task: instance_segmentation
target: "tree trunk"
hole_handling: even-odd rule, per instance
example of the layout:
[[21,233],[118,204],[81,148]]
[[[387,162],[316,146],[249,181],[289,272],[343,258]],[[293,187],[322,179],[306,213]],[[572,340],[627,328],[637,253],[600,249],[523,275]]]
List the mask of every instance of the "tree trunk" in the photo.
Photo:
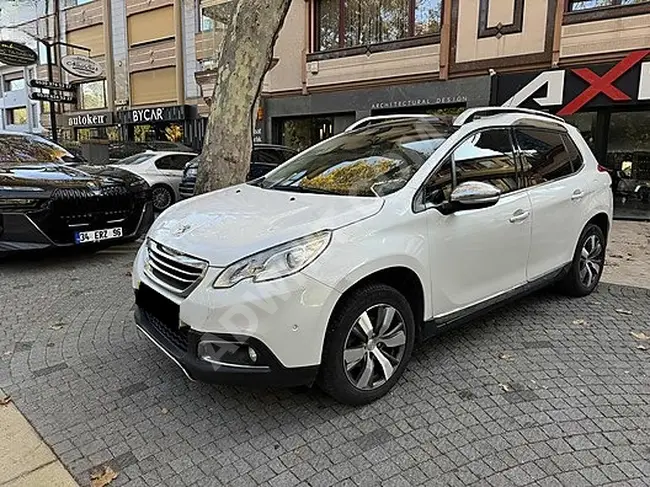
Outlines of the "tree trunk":
[[274,46],[292,0],[233,0],[232,17],[221,44],[216,71],[216,84],[212,99],[205,141],[200,161],[196,192],[200,194],[244,182],[249,171],[252,148],[253,110],[260,93],[263,79],[272,62]]

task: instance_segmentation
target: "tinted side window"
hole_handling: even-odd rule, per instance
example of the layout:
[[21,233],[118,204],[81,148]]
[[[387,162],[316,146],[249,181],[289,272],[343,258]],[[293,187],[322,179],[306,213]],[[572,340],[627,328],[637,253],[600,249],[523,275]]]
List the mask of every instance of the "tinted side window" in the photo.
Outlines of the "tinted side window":
[[522,178],[527,187],[551,181],[570,175],[573,171],[571,157],[564,144],[562,134],[556,132],[530,128],[515,130],[516,138],[522,154]]
[[505,129],[493,129],[470,135],[453,153],[456,170],[456,185],[469,181],[482,181],[496,186],[505,194],[518,189],[516,164],[509,132]]
[[194,158],[194,156],[190,155],[181,155],[180,154],[172,156],[172,165],[171,169],[178,170],[183,170],[185,166],[188,162]]
[[288,160],[292,157],[298,153],[293,151],[287,150],[282,150],[281,152],[280,150],[282,157],[282,162],[284,162]]
[[285,161],[281,152],[276,150],[270,149],[253,149],[252,162],[255,163],[259,163],[272,164],[277,165]]
[[[454,150],[430,177],[425,186],[425,204],[437,205],[449,200],[452,191],[455,187],[463,182],[472,181],[482,181],[492,184],[500,189],[504,194],[518,189],[516,163],[509,133],[506,129],[493,129],[471,135]],[[452,158],[456,162],[455,181],[452,177]]]
[[155,161],[155,164],[158,169],[163,170],[173,169],[173,156],[165,156],[160,158]]
[[583,164],[583,159],[581,154],[575,143],[571,137],[567,134],[563,134],[562,137],[565,146],[569,154],[571,160],[573,172],[578,172]]
[[452,171],[451,158],[448,157],[430,177],[425,186],[424,192],[426,205],[438,205],[448,200],[452,191],[453,184],[452,177]]

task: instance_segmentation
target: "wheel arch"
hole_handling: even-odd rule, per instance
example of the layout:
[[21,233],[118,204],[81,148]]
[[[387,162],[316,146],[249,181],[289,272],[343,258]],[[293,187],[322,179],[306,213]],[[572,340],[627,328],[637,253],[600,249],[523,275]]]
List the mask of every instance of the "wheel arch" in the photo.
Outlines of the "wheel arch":
[[413,312],[418,333],[417,340],[421,331],[427,305],[425,291],[426,288],[419,274],[410,267],[403,265],[396,265],[394,266],[386,267],[372,271],[359,278],[349,285],[340,295],[334,307],[330,316],[334,316],[338,310],[343,304],[349,295],[358,289],[373,283],[379,283],[387,285],[394,288],[404,296],[409,303]]
[[602,231],[605,237],[605,241],[607,242],[611,228],[611,224],[609,216],[604,212],[600,212],[593,216],[586,224],[593,224],[599,227]]

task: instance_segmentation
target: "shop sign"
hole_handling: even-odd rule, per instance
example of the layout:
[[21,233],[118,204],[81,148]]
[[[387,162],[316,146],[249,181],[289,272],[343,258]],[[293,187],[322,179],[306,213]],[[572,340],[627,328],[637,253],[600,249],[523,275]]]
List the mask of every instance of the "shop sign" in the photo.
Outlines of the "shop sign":
[[75,76],[83,78],[95,78],[101,76],[103,72],[102,66],[89,57],[77,55],[68,55],[61,58],[61,67],[69,73]]
[[562,117],[582,111],[604,107],[633,105],[641,101],[650,101],[650,49],[631,53],[618,63],[601,64],[572,69],[550,70],[538,73],[525,73],[500,75],[497,84],[496,102],[502,106],[521,107],[552,110]]
[[12,41],[0,41],[0,62],[10,66],[28,66],[37,63],[37,53],[23,44]]
[[102,113],[91,113],[67,116],[67,126],[75,128],[84,127],[111,125],[113,124],[113,116],[112,112],[106,112]]
[[402,108],[422,106],[449,105],[454,104],[465,103],[469,100],[466,96],[458,95],[456,96],[435,97],[416,99],[409,99],[393,101],[374,102],[371,106],[371,110]]
[[183,120],[187,118],[187,105],[172,106],[147,108],[119,111],[117,114],[118,120],[124,124],[144,124],[160,122],[175,121]]

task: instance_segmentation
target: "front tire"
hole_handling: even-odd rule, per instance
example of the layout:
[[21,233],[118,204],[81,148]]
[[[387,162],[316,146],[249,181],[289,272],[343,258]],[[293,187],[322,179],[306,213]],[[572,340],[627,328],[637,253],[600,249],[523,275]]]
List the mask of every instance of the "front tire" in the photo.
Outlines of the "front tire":
[[599,283],[604,268],[606,247],[606,240],[601,228],[594,224],[588,224],[584,229],[580,237],[569,272],[564,278],[561,283],[561,289],[565,294],[576,297],[582,297],[591,294]]
[[321,388],[339,402],[352,405],[359,405],[369,403],[385,395],[395,384],[402,375],[411,356],[415,340],[416,328],[412,310],[406,298],[394,288],[383,284],[370,284],[352,292],[338,307],[331,319],[325,341],[319,381]]
[[174,195],[172,191],[169,187],[162,185],[157,185],[152,187],[152,201],[154,210],[159,213],[165,210],[171,206],[174,202]]

